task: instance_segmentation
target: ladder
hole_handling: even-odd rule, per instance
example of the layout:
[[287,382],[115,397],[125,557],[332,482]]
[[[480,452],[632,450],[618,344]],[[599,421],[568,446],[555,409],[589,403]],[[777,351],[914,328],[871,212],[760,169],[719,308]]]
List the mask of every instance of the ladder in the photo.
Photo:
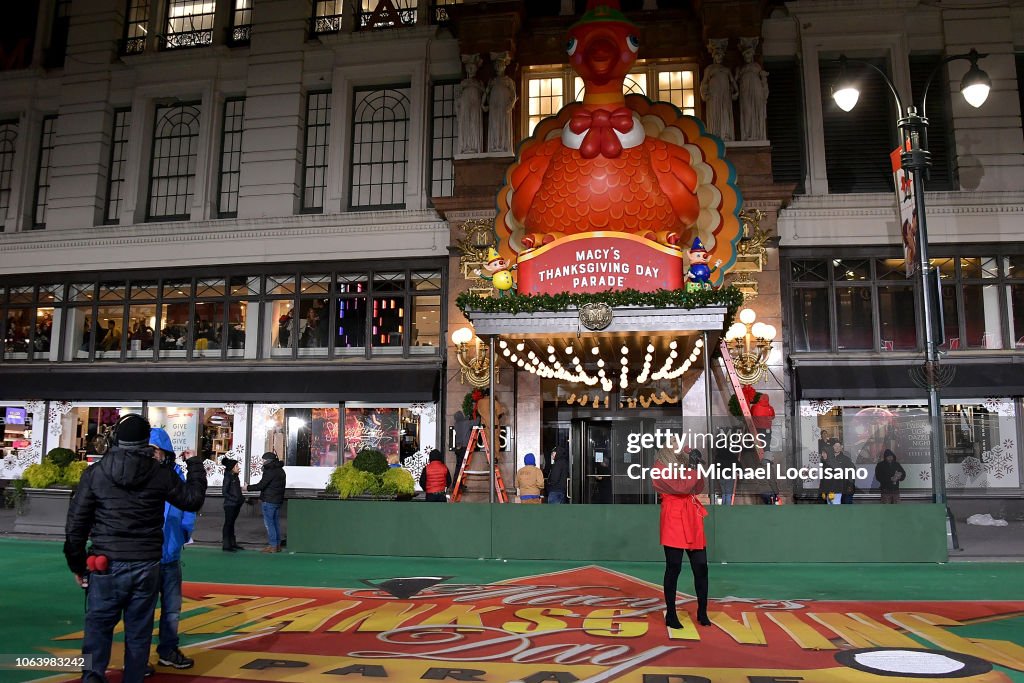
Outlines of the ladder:
[[478,439],[482,445],[482,449],[486,456],[488,466],[493,468],[496,498],[499,503],[507,503],[508,499],[500,470],[496,463],[492,458],[491,451],[489,447],[485,427],[477,425],[473,427],[466,449],[461,469],[458,475],[449,502],[457,502],[461,499],[465,475],[485,475],[490,476],[491,470],[468,470]]
[[[756,437],[758,432],[754,425],[749,405],[742,390],[742,385],[739,379],[728,348],[724,338],[720,343],[721,356],[745,421],[749,432]],[[759,462],[764,461],[764,451],[755,439],[755,447],[758,457]]]

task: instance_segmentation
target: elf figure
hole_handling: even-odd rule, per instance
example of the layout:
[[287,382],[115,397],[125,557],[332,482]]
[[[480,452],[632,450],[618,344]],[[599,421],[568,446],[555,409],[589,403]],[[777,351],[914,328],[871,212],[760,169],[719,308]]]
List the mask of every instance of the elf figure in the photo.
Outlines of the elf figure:
[[702,244],[699,237],[695,237],[691,249],[687,252],[690,264],[685,277],[687,291],[695,291],[711,288],[710,276],[721,264],[720,259],[712,268],[707,265],[710,257],[709,253]]
[[516,266],[510,266],[509,261],[501,257],[499,253],[492,247],[488,251],[488,260],[483,267],[482,272],[478,270],[477,273],[479,277],[491,281],[492,285],[498,292],[499,299],[508,291],[514,289],[514,283],[511,271]]

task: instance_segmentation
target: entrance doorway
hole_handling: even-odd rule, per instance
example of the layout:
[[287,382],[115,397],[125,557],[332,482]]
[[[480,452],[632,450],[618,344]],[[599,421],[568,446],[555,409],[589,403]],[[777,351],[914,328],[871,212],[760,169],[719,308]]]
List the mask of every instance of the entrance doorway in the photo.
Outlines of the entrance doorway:
[[648,481],[629,477],[629,467],[634,464],[650,468],[655,455],[652,449],[642,449],[634,453],[629,452],[629,435],[653,431],[657,422],[653,419],[623,417],[619,418],[583,418],[547,423],[544,430],[544,446],[546,454],[553,448],[558,448],[561,457],[567,453],[570,461],[570,476],[568,484],[568,502],[590,504],[652,503],[654,495]]

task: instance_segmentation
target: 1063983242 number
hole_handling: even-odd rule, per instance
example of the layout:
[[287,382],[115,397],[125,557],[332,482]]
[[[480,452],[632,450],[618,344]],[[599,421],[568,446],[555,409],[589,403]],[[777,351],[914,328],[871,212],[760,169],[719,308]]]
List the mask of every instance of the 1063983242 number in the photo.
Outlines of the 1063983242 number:
[[33,670],[77,672],[88,667],[90,657],[83,655],[60,656],[43,654],[22,655],[12,654],[0,654],[0,670]]

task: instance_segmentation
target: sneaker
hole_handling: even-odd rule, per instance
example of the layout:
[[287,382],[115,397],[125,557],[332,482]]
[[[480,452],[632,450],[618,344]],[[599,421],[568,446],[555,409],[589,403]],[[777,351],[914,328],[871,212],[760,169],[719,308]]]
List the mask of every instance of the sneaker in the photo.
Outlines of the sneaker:
[[144,673],[144,677],[151,677],[155,675],[155,668],[151,664],[147,663],[146,668]]
[[187,669],[193,667],[195,661],[187,657],[182,653],[180,649],[175,649],[168,657],[160,656],[158,660],[159,665],[172,667],[178,669]]

